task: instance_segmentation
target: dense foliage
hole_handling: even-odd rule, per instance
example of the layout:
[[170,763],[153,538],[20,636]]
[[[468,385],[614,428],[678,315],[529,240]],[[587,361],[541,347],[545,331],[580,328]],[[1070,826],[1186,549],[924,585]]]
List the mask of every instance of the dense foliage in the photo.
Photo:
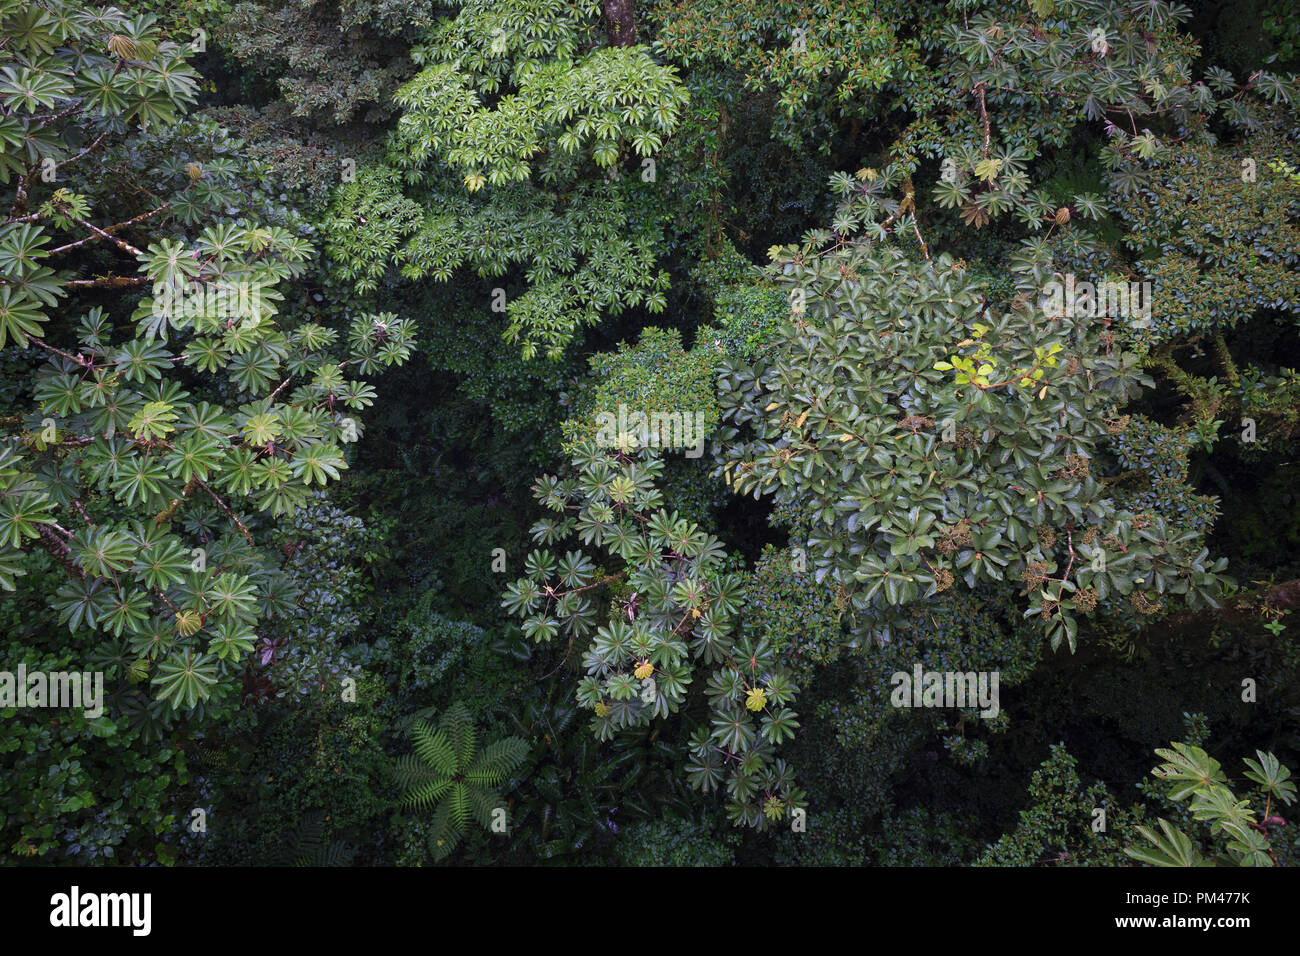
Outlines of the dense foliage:
[[1300,253],[1300,13],[1262,0],[1227,24],[1214,5],[1140,0],[642,0],[206,0],[190,3],[0,0],[0,775],[0,858],[76,864],[483,865],[1293,866],[1300,859],[1290,770],[1300,759],[1300,653],[1289,636],[1299,597]]

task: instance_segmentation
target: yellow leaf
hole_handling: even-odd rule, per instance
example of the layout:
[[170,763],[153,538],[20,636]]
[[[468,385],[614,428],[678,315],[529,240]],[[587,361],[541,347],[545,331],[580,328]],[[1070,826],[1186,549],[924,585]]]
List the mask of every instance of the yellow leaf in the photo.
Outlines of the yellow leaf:
[[202,618],[197,612],[191,611],[184,611],[176,614],[176,630],[183,637],[189,637],[194,635],[202,626]]
[[993,181],[997,176],[1003,165],[1002,159],[990,158],[981,161],[975,167],[975,174],[981,179],[987,182]]

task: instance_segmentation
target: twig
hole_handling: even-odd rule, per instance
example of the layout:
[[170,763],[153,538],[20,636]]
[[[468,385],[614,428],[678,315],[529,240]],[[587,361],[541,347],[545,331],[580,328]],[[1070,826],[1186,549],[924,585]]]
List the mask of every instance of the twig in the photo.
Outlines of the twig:
[[221,497],[202,479],[196,479],[198,483],[213,499],[221,510],[234,522],[250,545],[254,543],[251,533],[239,517],[235,514]]
[[93,232],[115,244],[125,251],[139,258],[145,258],[146,254],[134,246],[124,240],[112,235],[96,226],[82,219],[75,219],[73,220],[89,229]]
[[[106,236],[110,239],[114,238],[111,234],[120,229],[133,225],[168,209],[173,205],[169,202],[128,220],[106,227],[101,231],[92,226],[102,236]],[[96,237],[90,236],[48,251],[50,255],[58,254],[80,246],[88,242],[94,241]]]

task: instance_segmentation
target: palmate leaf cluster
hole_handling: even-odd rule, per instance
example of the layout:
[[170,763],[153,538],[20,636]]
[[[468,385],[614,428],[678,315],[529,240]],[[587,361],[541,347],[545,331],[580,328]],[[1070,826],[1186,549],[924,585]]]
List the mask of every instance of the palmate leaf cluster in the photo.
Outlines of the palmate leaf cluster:
[[[1196,42],[1178,29],[1193,15],[1191,9],[1178,3],[1149,3],[1124,0],[1050,0],[1016,17],[1001,10],[979,11],[957,23],[949,21],[937,28],[949,70],[934,79],[958,96],[983,88],[988,106],[997,113],[998,134],[1008,144],[1036,156],[1044,145],[1061,146],[1080,122],[1102,122],[1109,140],[1099,153],[1102,163],[1140,178],[1142,165],[1165,149],[1165,137],[1204,133],[1215,115],[1240,128],[1248,127],[1275,105],[1295,99],[1295,77],[1260,71],[1239,85],[1222,70],[1212,69],[1200,80],[1191,70],[1199,52]],[[1252,104],[1243,94],[1249,90],[1264,101]],[[914,131],[925,136],[926,122],[918,119]],[[967,121],[972,127],[979,120],[967,113]]]
[[[465,267],[481,277],[503,281],[516,270],[526,270],[527,289],[505,298],[505,341],[519,345],[524,358],[558,358],[577,330],[638,305],[657,312],[664,307],[669,275],[657,267],[656,235],[650,227],[628,230],[629,221],[638,221],[633,173],[616,182],[599,177],[572,182],[564,202],[553,192],[528,182],[486,188],[474,196],[444,172],[418,187],[400,185],[400,167],[372,166],[359,170],[356,182],[339,187],[331,215],[349,227],[331,232],[329,250],[340,261],[340,274],[362,290],[374,289],[390,267],[396,267],[404,278],[448,280]],[[486,312],[493,304],[485,297],[481,306]]]
[[[493,279],[522,270],[528,286],[506,303],[506,341],[519,344],[524,357],[559,356],[577,329],[634,306],[662,310],[669,277],[657,267],[659,226],[644,208],[656,178],[646,172],[679,124],[688,97],[674,70],[656,63],[644,47],[592,46],[599,20],[599,4],[528,0],[491,3],[475,1],[437,22],[413,56],[424,68],[394,94],[402,112],[383,163],[359,169],[356,182],[342,185],[335,199],[334,216],[353,227],[335,232],[331,249],[341,264],[341,275],[371,290],[390,266],[409,279],[448,279],[463,266]],[[621,160],[633,167],[620,173]]]
[[[725,787],[732,821],[761,829],[786,819],[803,806],[803,795],[775,747],[792,736],[799,723],[790,706],[798,690],[767,641],[746,636],[738,630],[743,597],[741,577],[724,570],[725,551],[718,540],[664,507],[664,498],[656,483],[664,469],[664,459],[648,451],[624,454],[583,445],[572,458],[573,477],[543,476],[533,489],[542,506],[555,514],[534,524],[532,536],[543,548],[528,555],[525,575],[507,587],[502,605],[523,619],[524,633],[536,641],[562,639],[580,642],[586,675],[577,688],[578,703],[594,711],[593,728],[601,740],[679,713],[693,688],[707,699],[710,720],[691,731],[687,779],[705,793]],[[578,549],[559,554],[549,549],[573,537],[604,554],[598,560]],[[701,666],[710,668],[704,680],[696,673]]]
[[1016,17],[1004,9],[979,11],[959,23],[948,21],[939,30],[952,69],[951,88],[963,91],[983,87],[1011,143],[1037,153],[1039,143],[1061,145],[1079,121],[1103,121],[1115,129],[1107,149],[1111,157],[1123,155],[1146,160],[1157,147],[1149,127],[1166,120],[1186,128],[1214,103],[1209,90],[1191,81],[1190,66],[1196,50],[1177,30],[1192,12],[1180,4],[1150,4],[1108,0],[1068,0],[1058,3],[1045,3]]
[[75,163],[98,144],[132,124],[145,129],[172,122],[197,96],[197,75],[186,61],[189,51],[161,38],[150,15],[128,17],[115,8],[85,9],[57,0],[42,5],[8,0],[0,4],[0,34],[10,39],[0,54],[0,184],[15,184],[8,218],[0,224],[0,345],[40,334],[49,310],[67,295],[59,276],[47,261],[51,234],[41,220],[68,227],[87,213],[86,200],[74,189],[47,187],[48,200],[33,214],[23,215],[36,183],[60,182],[60,170]]
[[1145,843],[1128,847],[1123,851],[1132,858],[1156,867],[1229,865],[1244,866],[1277,866],[1268,828],[1281,820],[1269,817],[1275,801],[1288,806],[1295,802],[1296,789],[1289,770],[1271,753],[1257,751],[1258,760],[1247,758],[1245,777],[1256,785],[1258,797],[1266,802],[1262,812],[1253,808],[1251,799],[1238,799],[1219,763],[1200,748],[1187,743],[1174,742],[1171,747],[1154,751],[1164,762],[1152,770],[1153,777],[1169,783],[1168,798],[1176,803],[1189,799],[1188,809],[1193,820],[1208,824],[1215,852],[1207,858],[1199,844],[1165,818],[1158,818],[1159,833],[1147,827],[1136,827]]
[[[247,336],[242,357],[228,336],[204,343],[210,354],[226,361],[232,394],[254,398],[240,383],[248,381],[241,361],[256,351],[265,372],[278,378],[314,371],[314,375],[279,401],[267,396],[228,409],[197,398],[178,381],[172,368],[194,354],[184,350],[179,355],[141,336],[113,348],[96,336],[84,336],[75,362],[56,354],[38,378],[32,430],[15,433],[2,451],[6,467],[0,482],[0,525],[5,557],[38,539],[67,562],[74,579],[61,593],[61,611],[70,628],[108,629],[117,637],[146,641],[155,660],[173,643],[159,635],[174,627],[179,641],[160,666],[160,679],[185,661],[183,673],[174,680],[160,680],[159,695],[189,708],[206,695],[217,659],[237,661],[251,647],[261,590],[225,565],[221,548],[212,544],[209,531],[234,524],[248,534],[231,505],[274,514],[288,513],[304,502],[312,485],[338,478],[345,465],[343,446],[356,439],[357,421],[343,414],[373,401],[371,386],[341,378],[338,365],[305,351],[314,337],[323,346],[327,330],[305,326],[286,336],[264,323]],[[406,334],[391,316],[358,319],[355,338],[365,343],[348,361],[373,360],[378,325]],[[173,528],[197,503],[209,508],[215,503],[227,513],[202,534]],[[234,548],[235,565],[258,562]],[[391,359],[399,360],[408,347],[395,335],[398,349]],[[65,524],[82,530],[62,533]]]
[[[479,0],[462,5],[457,17],[445,19],[431,33],[429,44],[414,51],[413,57],[425,68],[395,94],[395,103],[404,109],[391,147],[416,167],[430,157],[440,157],[462,177],[469,190],[530,179],[534,158],[554,152],[566,157],[588,151],[597,167],[612,167],[625,144],[636,157],[649,157],[659,151],[676,126],[687,96],[671,67],[659,66],[642,46],[578,49],[579,36],[599,17],[600,4],[588,2],[575,6],[558,0],[519,0],[503,3]],[[543,167],[543,179],[552,180],[558,171]]]
[[[74,361],[56,353],[38,377],[31,429],[14,434],[2,451],[6,465],[0,489],[1,568],[17,562],[16,550],[37,540],[66,563],[73,579],[59,593],[58,608],[68,627],[106,630],[140,648],[139,675],[158,663],[154,684],[160,697],[179,707],[191,707],[207,696],[222,661],[237,663],[252,646],[259,604],[275,592],[258,559],[242,546],[250,535],[232,508],[283,515],[305,502],[311,487],[337,478],[346,466],[343,447],[357,438],[358,422],[346,414],[373,402],[372,387],[342,378],[341,364],[387,365],[406,357],[408,329],[391,315],[359,318],[353,325],[353,349],[345,363],[330,362],[323,349],[336,334],[317,326],[304,326],[286,335],[267,322],[212,337],[191,338],[176,354],[145,334],[113,347],[101,333],[103,315],[95,311],[83,321],[84,335]],[[225,371],[230,393],[250,399],[231,408],[199,399],[178,381],[176,366],[193,359],[199,348]],[[308,379],[277,401],[268,383],[272,377],[289,382],[301,374]],[[186,528],[197,504],[203,511],[218,506],[223,514]],[[233,525],[244,535],[215,544],[212,535]],[[253,360],[262,379],[249,380]]]
[[[56,2],[23,9],[0,4],[9,41],[0,55],[0,73],[10,78],[8,94],[0,94],[0,130],[22,128],[22,136],[0,136],[0,166],[22,176],[3,199],[9,215],[0,224],[0,343],[26,347],[46,360],[33,374],[27,412],[7,418],[0,439],[0,587],[12,589],[31,549],[54,558],[68,578],[50,602],[70,631],[100,632],[106,641],[89,654],[113,680],[149,684],[166,711],[191,709],[230,691],[239,663],[253,647],[259,617],[284,605],[274,560],[254,548],[250,523],[290,512],[347,467],[345,448],[361,434],[357,412],[373,403],[375,390],[356,377],[404,361],[410,352],[411,325],[391,314],[355,316],[343,343],[337,330],[308,322],[280,328],[281,284],[303,280],[314,249],[287,229],[217,216],[235,202],[238,161],[228,155],[187,163],[173,159],[143,170],[140,128],[172,125],[194,98],[193,73],[184,61],[190,50],[160,39],[151,17],[126,18],[115,10],[77,11]],[[84,174],[106,149],[136,188],[107,191]],[[143,299],[105,299],[79,316],[63,302],[85,290],[151,290]],[[87,275],[88,247],[118,259],[120,275]],[[151,206],[121,206],[128,193],[150,197]],[[78,262],[82,272],[57,270]]]
[[198,75],[187,62],[189,48],[161,38],[152,14],[129,16],[115,7],[87,8],[61,0],[30,3],[23,0],[0,1],[0,34],[10,39],[0,56],[0,184],[46,167],[46,159],[62,164],[102,133],[121,131],[127,123],[135,122],[144,128],[173,121],[181,110],[196,100]]
[[897,26],[906,18],[912,5],[895,0],[883,3],[843,0],[820,3],[814,8],[792,0],[765,2],[750,0],[681,0],[654,4],[650,15],[659,25],[655,48],[688,67],[724,64],[741,74],[746,89],[773,92],[779,112],[773,134],[797,149],[812,133],[832,129],[836,115],[869,115],[875,93],[893,77],[912,76],[920,65],[918,44],[899,40]]
[[505,809],[498,789],[527,758],[528,748],[524,739],[512,736],[500,739],[480,748],[473,716],[463,703],[458,702],[446,710],[437,728],[425,720],[416,719],[413,730],[415,753],[400,757],[395,769],[396,779],[403,792],[401,800],[403,806],[422,810],[433,808],[433,825],[429,840],[434,859],[441,860],[454,851],[472,818],[487,830],[493,826],[494,812]]
[[[1193,13],[1186,5],[1135,0],[1045,0],[1028,4],[962,4],[959,17],[943,2],[904,3],[893,0],[821,3],[814,10],[796,2],[690,2],[655,3],[651,15],[659,27],[655,48],[688,68],[720,63],[739,73],[748,89],[765,91],[776,101],[781,117],[773,133],[792,144],[820,137],[823,150],[844,117],[895,114],[907,120],[889,148],[895,161],[952,159],[957,179],[936,184],[935,197],[960,208],[967,223],[980,226],[1013,208],[1031,222],[1033,204],[1046,197],[1039,191],[1027,192],[1025,172],[1012,164],[1066,144],[1081,123],[1101,123],[1108,137],[1100,158],[1128,176],[1142,178],[1144,162],[1158,155],[1166,139],[1204,131],[1209,120],[1217,116],[1242,129],[1295,96],[1295,77],[1261,70],[1240,82],[1217,68],[1197,79],[1192,68],[1201,50],[1182,29]],[[1085,197],[1075,210],[1098,211],[1097,197]],[[976,103],[981,97],[991,119],[987,131]],[[1241,95],[1245,90],[1258,95],[1256,103]]]
[[839,240],[823,251],[826,234],[813,234],[799,247],[774,249],[770,274],[792,301],[784,346],[751,363],[725,357],[720,389],[726,426],[717,436],[725,448],[719,471],[735,491],[802,509],[812,522],[804,546],[815,581],[834,581],[848,605],[862,612],[900,607],[951,588],[959,579],[972,589],[981,582],[1021,583],[1029,600],[1025,615],[1038,614],[1054,646],[1076,641],[1077,615],[1126,600],[1141,613],[1154,613],[1163,594],[1181,596],[1192,608],[1212,603],[1224,562],[1211,563],[1197,533],[1168,526],[1159,514],[1135,514],[1118,508],[1099,474],[1110,422],[1145,378],[1092,320],[1049,315],[1038,300],[1047,271],[1031,247],[1016,260],[1020,293],[1013,311],[995,314],[958,262],[945,255],[919,262],[893,244]]

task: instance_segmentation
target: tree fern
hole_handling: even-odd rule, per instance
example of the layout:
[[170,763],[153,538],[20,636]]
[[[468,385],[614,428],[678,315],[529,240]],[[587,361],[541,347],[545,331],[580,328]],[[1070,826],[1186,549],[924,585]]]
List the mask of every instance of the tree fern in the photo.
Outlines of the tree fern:
[[494,813],[503,803],[498,789],[524,761],[529,749],[523,739],[513,736],[494,741],[479,750],[477,729],[467,706],[458,702],[447,710],[437,728],[422,719],[414,723],[414,753],[398,759],[394,774],[402,793],[401,807],[423,810],[433,809],[430,849],[435,860],[442,860],[453,851],[473,818],[487,830],[492,826]]
[[350,865],[355,855],[355,850],[343,841],[324,842],[324,825],[319,814],[311,814],[293,832],[275,860],[275,865],[299,867],[342,867]]

